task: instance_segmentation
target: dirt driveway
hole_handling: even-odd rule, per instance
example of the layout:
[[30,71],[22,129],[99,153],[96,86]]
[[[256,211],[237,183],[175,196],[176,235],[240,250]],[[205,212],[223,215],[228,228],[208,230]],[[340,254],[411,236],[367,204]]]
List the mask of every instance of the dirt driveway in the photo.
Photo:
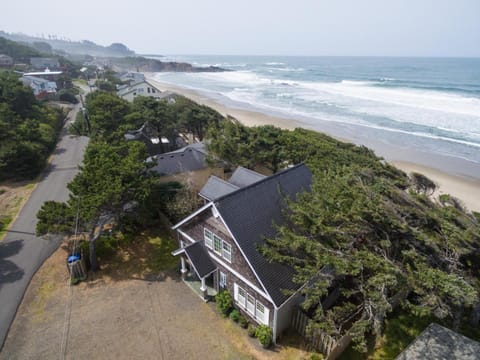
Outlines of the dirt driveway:
[[117,271],[104,271],[100,278],[69,287],[65,259],[66,250],[60,249],[50,257],[33,279],[18,312],[1,353],[0,359],[215,359],[301,359],[307,356],[305,352],[289,346],[280,346],[273,350],[263,350],[254,339],[248,338],[245,331],[228,319],[220,318],[212,303],[206,304],[180,280],[173,270],[145,277],[133,275],[131,271],[125,276]]

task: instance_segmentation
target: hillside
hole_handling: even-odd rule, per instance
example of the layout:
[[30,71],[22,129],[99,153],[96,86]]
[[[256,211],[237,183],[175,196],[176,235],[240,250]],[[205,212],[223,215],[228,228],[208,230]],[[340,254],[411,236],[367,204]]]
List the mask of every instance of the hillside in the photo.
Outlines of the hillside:
[[152,72],[217,72],[226,71],[226,70],[215,66],[203,67],[196,67],[188,63],[176,62],[163,62],[158,60],[141,57],[124,57],[120,58],[110,58],[108,61],[114,71],[122,72],[123,71]]
[[13,58],[17,62],[22,62],[29,63],[31,57],[41,56],[41,53],[35,49],[29,46],[13,41],[7,39],[1,36],[1,31],[0,34],[0,54],[4,54],[9,56]]
[[59,39],[47,38],[43,38],[17,33],[8,33],[0,30],[0,36],[13,41],[32,44],[37,43],[45,43],[51,46],[55,50],[75,55],[86,55],[106,57],[114,57],[131,56],[136,53],[123,44],[119,43],[114,43],[108,46],[103,46],[88,40],[78,41],[71,41]]

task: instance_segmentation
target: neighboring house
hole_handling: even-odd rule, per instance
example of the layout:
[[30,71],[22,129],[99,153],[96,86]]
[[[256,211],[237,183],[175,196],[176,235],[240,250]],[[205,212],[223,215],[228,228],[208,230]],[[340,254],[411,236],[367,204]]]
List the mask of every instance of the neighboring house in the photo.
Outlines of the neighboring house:
[[155,166],[150,169],[161,176],[161,182],[177,181],[188,184],[193,191],[198,192],[212,174],[219,176],[223,176],[223,168],[220,166],[209,166],[206,161],[207,153],[204,144],[200,142],[192,144],[177,150],[153,156],[148,160],[155,162]]
[[144,81],[130,85],[121,87],[116,91],[118,96],[132,103],[134,99],[139,96],[147,96],[156,98],[160,99],[175,100],[176,95],[170,92],[163,92],[147,81]]
[[13,65],[13,58],[9,56],[4,54],[0,54],[0,66],[4,67],[8,67]]
[[148,123],[144,123],[139,129],[135,130],[131,130],[127,132],[124,136],[126,141],[139,141],[145,144],[150,155],[157,154],[164,151],[164,147],[168,149],[169,147],[169,140],[164,137],[159,137],[156,132],[152,131],[148,125]]
[[35,57],[31,57],[30,62],[31,66],[36,69],[46,69],[44,68],[56,69],[60,68],[60,64],[58,60],[59,59],[53,58]]
[[[269,325],[272,329],[275,340],[282,331],[289,327],[293,311],[301,300],[297,290],[301,287],[293,282],[294,269],[283,264],[270,262],[258,251],[266,239],[275,237],[275,224],[281,224],[284,220],[282,213],[286,198],[294,199],[298,193],[309,190],[312,176],[310,171],[303,163],[252,183],[219,197],[211,193],[209,197],[214,199],[173,227],[177,232],[180,248],[171,254],[181,257],[181,267],[182,277],[188,284],[192,279],[200,283],[201,295],[206,299],[216,292],[225,289],[229,291],[234,299],[235,306],[254,323]],[[285,291],[293,291],[293,295],[288,295]]]
[[431,323],[401,354],[397,356],[396,360],[422,360],[426,359],[445,360],[472,360],[480,358],[480,343],[468,338],[449,329],[435,323]]
[[57,86],[55,82],[44,79],[39,77],[33,76],[27,76],[25,75],[20,78],[20,80],[25,86],[29,86],[33,91],[34,95],[38,98],[45,98],[51,95],[56,95]]
[[146,80],[145,77],[146,76],[142,73],[136,72],[126,72],[128,73],[123,73],[118,76],[121,81],[129,85],[132,85],[136,83],[144,82]]
[[212,175],[200,191],[198,195],[203,198],[205,202],[213,201],[222,196],[259,181],[266,177],[266,176],[243,167],[239,166],[234,172],[228,181],[226,181],[216,176]]

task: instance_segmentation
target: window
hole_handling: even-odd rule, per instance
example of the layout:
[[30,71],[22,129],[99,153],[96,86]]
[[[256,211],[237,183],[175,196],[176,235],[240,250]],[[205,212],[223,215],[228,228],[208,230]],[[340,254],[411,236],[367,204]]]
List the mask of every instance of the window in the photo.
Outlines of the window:
[[243,288],[239,287],[238,288],[237,299],[236,299],[241,306],[245,307],[246,299],[246,292]]
[[231,262],[232,250],[231,245],[223,240],[206,228],[204,228],[204,238],[206,247],[213,250],[224,258],[229,262]]
[[213,248],[213,235],[211,231],[205,228],[204,229],[204,238],[206,247],[211,248]]
[[264,305],[257,301],[256,304],[256,315],[257,319],[263,323],[267,323],[269,319],[265,319],[265,309]]
[[214,235],[213,234],[214,240],[214,251],[221,255],[222,252],[222,241],[218,236]]
[[156,91],[153,87],[152,89],[152,93],[156,93]]
[[255,301],[254,297],[247,293],[247,311],[253,315],[255,314]]
[[223,240],[223,245],[222,256],[229,262],[231,262],[231,245],[224,241]]
[[234,297],[236,304],[246,311],[255,319],[262,324],[269,325],[269,309],[266,307],[245,290],[239,286],[234,282]]
[[227,284],[227,275],[224,273],[220,271],[219,274],[219,285],[221,288],[225,288]]
[[150,87],[148,87],[147,90],[148,93],[152,92],[151,91]]

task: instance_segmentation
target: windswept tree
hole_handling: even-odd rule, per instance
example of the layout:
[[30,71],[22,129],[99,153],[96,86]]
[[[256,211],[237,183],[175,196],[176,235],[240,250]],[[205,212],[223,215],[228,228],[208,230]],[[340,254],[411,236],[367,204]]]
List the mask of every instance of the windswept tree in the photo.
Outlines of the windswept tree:
[[[284,211],[288,222],[279,228],[277,237],[267,240],[268,246],[262,250],[269,259],[289,264],[296,269],[295,280],[300,284],[309,284],[303,291],[306,297],[304,309],[314,315],[309,327],[310,331],[321,330],[336,338],[347,334],[351,335],[358,350],[365,351],[367,334],[380,338],[384,320],[392,310],[400,304],[408,308],[417,315],[432,315],[444,319],[451,319],[454,328],[458,329],[465,309],[471,309],[478,299],[478,292],[475,288],[475,280],[469,276],[460,260],[460,254],[470,252],[468,247],[461,250],[462,239],[468,239],[474,244],[480,238],[439,218],[433,230],[428,222],[414,229],[409,222],[409,212],[398,207],[383,193],[357,170],[353,168],[317,173],[311,192],[303,194]],[[471,218],[467,228],[479,230]],[[398,191],[392,188],[388,191]]]
[[295,269],[295,282],[303,286],[305,300],[302,305],[311,318],[309,329],[312,334],[320,330],[338,339],[347,334],[351,336],[357,349],[365,352],[368,336],[373,335],[377,340],[382,334],[384,321],[392,310],[400,306],[418,316],[431,315],[442,319],[458,331],[467,314],[476,325],[480,318],[479,286],[480,282],[480,222],[477,214],[467,212],[455,201],[444,195],[441,199],[441,205],[434,203],[429,196],[436,185],[421,175],[412,180],[404,173],[377,157],[370,149],[340,142],[326,135],[303,129],[282,130],[265,126],[248,128],[234,121],[226,121],[211,129],[208,135],[208,147],[213,155],[226,160],[233,165],[270,167],[274,171],[291,164],[305,162],[315,176],[310,192],[299,195],[295,202],[288,200],[284,213],[285,223],[277,228],[277,234],[260,250],[272,261],[287,263]]
[[147,170],[145,159],[147,155],[143,144],[133,142],[115,146],[100,142],[94,142],[89,145],[86,151],[83,163],[78,174],[68,186],[71,193],[69,200],[65,203],[57,203],[53,202],[45,203],[38,214],[39,222],[37,226],[37,233],[42,234],[49,232],[60,232],[73,233],[75,226],[75,219],[78,215],[78,222],[80,231],[88,233],[91,266],[94,271],[98,268],[95,250],[95,242],[102,234],[106,225],[121,226],[125,216],[130,212],[135,213],[144,205],[156,181]]

